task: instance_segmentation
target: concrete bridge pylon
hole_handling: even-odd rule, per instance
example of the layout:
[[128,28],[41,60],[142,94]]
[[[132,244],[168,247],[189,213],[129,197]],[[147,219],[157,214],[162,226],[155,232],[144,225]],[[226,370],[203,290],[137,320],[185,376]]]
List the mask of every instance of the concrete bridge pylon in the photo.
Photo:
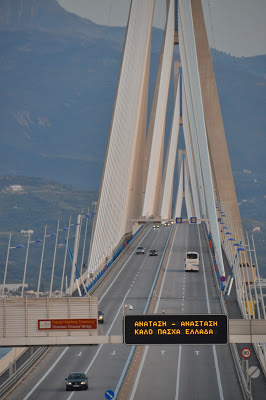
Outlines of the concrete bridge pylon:
[[214,74],[206,29],[201,1],[197,0],[191,0],[191,6],[196,48],[200,82],[204,114],[209,150],[211,161],[213,178],[215,187],[215,198],[218,203],[228,211],[235,222],[237,231],[242,235],[243,231],[232,173],[231,165],[228,150],[224,128]]

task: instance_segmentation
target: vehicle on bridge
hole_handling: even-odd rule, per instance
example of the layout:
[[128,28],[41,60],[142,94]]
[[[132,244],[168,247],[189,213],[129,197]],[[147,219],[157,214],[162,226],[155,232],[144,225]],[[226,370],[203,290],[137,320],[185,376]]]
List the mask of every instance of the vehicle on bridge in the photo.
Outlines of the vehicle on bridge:
[[157,256],[158,255],[158,251],[154,249],[151,249],[149,253],[150,256]]
[[138,248],[137,246],[136,253],[137,254],[145,254],[145,248],[143,246],[139,246]]
[[69,374],[68,378],[64,379],[66,380],[66,391],[74,390],[75,389],[88,390],[88,379],[84,373],[80,372],[74,372]]
[[170,221],[166,221],[164,224],[164,226],[170,226],[171,224],[171,222]]
[[98,310],[98,323],[99,323],[103,324],[104,322],[104,315],[102,311]]
[[187,252],[186,257],[184,261],[185,261],[185,271],[199,271],[199,254],[196,252]]

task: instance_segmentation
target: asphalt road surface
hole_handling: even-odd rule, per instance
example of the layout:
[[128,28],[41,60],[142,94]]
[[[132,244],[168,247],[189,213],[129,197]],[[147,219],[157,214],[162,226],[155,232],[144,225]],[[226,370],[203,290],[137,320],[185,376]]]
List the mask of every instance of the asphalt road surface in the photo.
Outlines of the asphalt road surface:
[[[244,399],[239,385],[232,358],[229,345],[165,345],[163,346],[146,346],[143,355],[130,399],[140,400],[150,398],[159,400],[165,398],[178,400],[221,399]],[[210,314],[222,313],[210,264],[209,251],[202,226],[185,224],[177,226],[169,260],[164,276],[164,280],[158,298],[158,306],[156,312],[161,313],[163,309],[166,314],[188,314],[192,313],[205,314]],[[197,251],[200,255],[200,265],[199,272],[184,272],[184,256],[187,251]]]
[[[169,227],[162,226],[158,229],[150,228],[129,248],[126,255],[119,264],[109,275],[94,295],[98,296],[100,309],[104,312],[105,322],[99,326],[99,335],[122,335],[122,325],[124,304],[133,305],[133,314],[142,314],[147,308],[147,302],[160,265],[162,255],[167,245],[171,231],[175,231],[170,253],[169,261],[166,265],[160,292],[155,294],[157,299],[155,312],[160,314],[163,309],[168,314],[207,313],[222,313],[210,263],[210,257],[202,225],[182,224]],[[203,346],[179,345],[145,346],[141,361],[137,369],[130,399],[190,399],[232,399],[237,400],[243,398],[239,385],[231,355],[229,345]],[[8,396],[8,400],[35,400],[91,399],[96,400],[105,399],[105,392],[109,390],[117,391],[133,346],[122,344],[104,344],[106,345],[76,346],[63,348],[53,348],[49,353],[17,388]],[[88,377],[89,391],[65,392],[65,380],[69,372],[84,371]],[[184,259],[186,251],[197,251],[200,255],[200,272],[184,272]],[[146,250],[145,255],[136,255],[135,250],[138,245],[144,246]],[[149,249],[158,249],[158,256],[149,257]],[[127,306],[126,313],[131,312]]]

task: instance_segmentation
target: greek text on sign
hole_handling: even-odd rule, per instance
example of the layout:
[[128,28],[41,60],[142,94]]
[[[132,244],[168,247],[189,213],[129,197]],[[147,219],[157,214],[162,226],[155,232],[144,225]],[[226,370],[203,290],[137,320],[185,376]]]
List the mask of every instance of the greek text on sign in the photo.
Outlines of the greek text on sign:
[[96,318],[94,319],[64,319],[42,320],[38,320],[38,330],[48,330],[65,329],[69,330],[74,329],[97,329],[97,320]]
[[183,315],[157,315],[126,315],[124,319],[124,342],[127,344],[226,344],[228,341],[228,320],[227,315],[221,314],[207,314],[201,315],[197,314]]

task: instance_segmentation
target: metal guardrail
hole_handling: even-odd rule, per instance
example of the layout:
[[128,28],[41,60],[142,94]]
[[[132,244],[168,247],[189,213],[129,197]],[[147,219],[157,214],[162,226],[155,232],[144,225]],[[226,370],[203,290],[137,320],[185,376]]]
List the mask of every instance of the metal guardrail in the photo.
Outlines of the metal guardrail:
[[[173,240],[174,229],[172,228],[169,235],[165,248],[163,252],[162,257],[157,270],[153,284],[153,285],[150,291],[143,314],[145,314],[149,311],[151,311],[151,306],[153,310],[154,304],[152,304],[154,299],[154,290],[158,282],[159,276],[162,269],[162,267],[166,261],[169,255],[170,254],[166,254],[168,246],[171,240]],[[126,379],[128,373],[130,369],[130,365],[135,355],[137,350],[137,346],[132,346],[132,347],[126,363],[116,388],[115,391],[115,400],[121,392],[121,390]]]
[[146,230],[151,225],[147,224],[142,227],[140,231],[137,231],[127,243],[126,247],[122,246],[121,251],[117,251],[117,255],[116,256],[112,261],[106,270],[104,274],[103,274],[99,277],[88,291],[89,295],[92,295],[102,282],[117,264],[126,253],[128,249],[132,246],[136,239],[140,238]]
[[[239,383],[245,400],[251,400],[252,396],[248,388],[246,380],[240,363],[240,359],[238,353],[237,347],[235,343],[229,343],[234,363],[238,377]],[[223,312],[228,315],[227,309],[222,292],[220,287],[220,283],[218,281],[218,277],[213,268],[213,274],[216,286],[216,289],[219,296],[220,300],[221,307]],[[210,256],[213,261],[213,257],[212,252],[209,246],[208,247]],[[206,229],[204,229],[205,234],[207,242],[209,241],[208,235],[206,231]]]
[[48,347],[41,347],[37,350],[36,350],[32,356],[30,356],[28,360],[13,374],[0,386],[0,399],[4,400],[8,395],[21,381],[25,376],[27,374],[28,374],[38,361],[48,352],[50,348]]
[[230,346],[232,355],[239,381],[242,391],[243,395],[245,400],[251,400],[252,398],[252,396],[249,390],[248,389],[247,383],[240,363],[239,353],[238,355],[237,345],[234,343],[230,343]]
[[[0,400],[4,400],[8,395],[21,381],[30,371],[39,360],[49,351],[50,347],[40,347],[22,366],[3,383],[0,387]],[[112,266],[108,271],[109,273],[112,269],[123,256],[125,252],[122,251],[114,261]],[[128,244],[127,249],[131,247],[135,240],[140,235],[134,235]],[[104,279],[99,279],[96,285],[91,289],[90,294],[92,294],[102,281]],[[146,229],[142,229],[140,233],[144,232]],[[148,226],[142,227],[144,228],[149,227]],[[106,273],[104,277],[108,276]]]

